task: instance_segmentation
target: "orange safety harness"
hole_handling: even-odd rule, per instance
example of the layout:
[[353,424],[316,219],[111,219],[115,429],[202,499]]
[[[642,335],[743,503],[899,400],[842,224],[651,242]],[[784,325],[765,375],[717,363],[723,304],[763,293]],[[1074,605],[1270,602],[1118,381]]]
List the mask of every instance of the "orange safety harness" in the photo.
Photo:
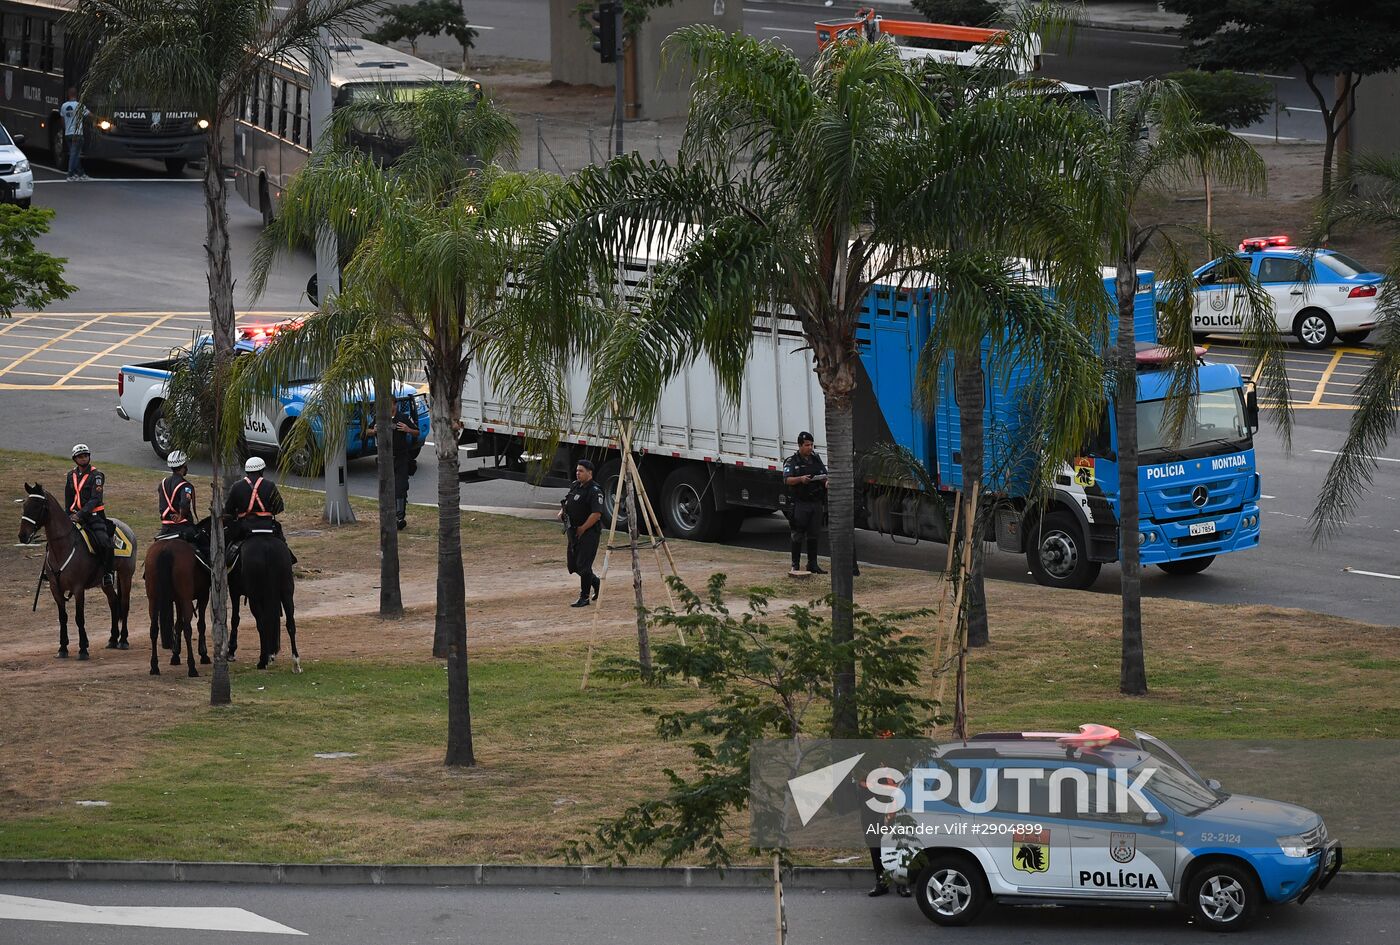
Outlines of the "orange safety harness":
[[190,492],[191,506],[194,502],[193,487],[188,481],[183,481],[171,492],[167,491],[166,486],[167,480],[162,480],[159,487],[164,504],[160,520],[162,524],[169,525],[182,524],[188,521],[181,509],[176,507],[175,500],[182,490],[188,488]]
[[[244,482],[250,485],[251,492],[248,505],[244,512],[239,515],[239,519],[252,515],[271,518],[273,514],[267,510],[260,496],[258,487],[264,479],[260,478],[255,482],[245,476]],[[256,505],[257,511],[253,511]]]
[[[91,475],[91,467],[88,472],[83,475],[80,480],[77,470],[71,471],[71,480],[74,491],[74,498],[68,512],[81,512],[83,503],[82,493]],[[99,505],[91,511],[96,512],[105,512],[105,505]]]

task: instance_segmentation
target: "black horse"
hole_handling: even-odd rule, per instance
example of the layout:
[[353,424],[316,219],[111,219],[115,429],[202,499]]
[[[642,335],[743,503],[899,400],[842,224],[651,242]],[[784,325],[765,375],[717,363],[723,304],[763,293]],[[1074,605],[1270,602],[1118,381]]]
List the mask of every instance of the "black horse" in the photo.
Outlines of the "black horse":
[[229,582],[232,610],[228,648],[228,659],[235,659],[239,615],[238,602],[240,597],[246,597],[258,630],[260,641],[259,669],[265,669],[280,650],[281,622],[284,614],[293,660],[293,671],[299,673],[301,669],[295,636],[294,577],[291,551],[283,540],[270,531],[255,530],[242,543],[238,564],[230,573]]

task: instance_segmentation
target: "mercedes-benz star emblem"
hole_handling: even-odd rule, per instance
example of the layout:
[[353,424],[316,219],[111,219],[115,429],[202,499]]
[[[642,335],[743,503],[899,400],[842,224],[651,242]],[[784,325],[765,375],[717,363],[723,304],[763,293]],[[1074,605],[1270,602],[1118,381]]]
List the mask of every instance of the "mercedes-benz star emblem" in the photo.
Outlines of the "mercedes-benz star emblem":
[[1209,496],[1208,491],[1204,485],[1199,485],[1192,490],[1191,499],[1194,506],[1199,507],[1203,507],[1208,500]]

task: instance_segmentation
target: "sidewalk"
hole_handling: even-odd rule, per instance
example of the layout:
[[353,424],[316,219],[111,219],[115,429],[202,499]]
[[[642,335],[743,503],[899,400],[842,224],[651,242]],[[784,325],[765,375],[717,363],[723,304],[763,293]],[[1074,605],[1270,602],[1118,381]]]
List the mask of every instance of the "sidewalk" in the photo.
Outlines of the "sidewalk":
[[[1186,22],[1184,16],[1164,12],[1154,0],[1087,0],[1079,4],[1065,4],[1072,11],[1077,11],[1080,17],[1078,25],[1088,28],[1115,29],[1138,32],[1173,32]],[[872,5],[879,12],[892,17],[922,19],[921,15],[913,9],[911,0],[873,0]],[[830,11],[832,18],[847,15],[853,11],[853,6],[837,2],[828,7],[824,0],[780,0],[785,3],[801,3]],[[1017,0],[1004,0],[1004,6]]]

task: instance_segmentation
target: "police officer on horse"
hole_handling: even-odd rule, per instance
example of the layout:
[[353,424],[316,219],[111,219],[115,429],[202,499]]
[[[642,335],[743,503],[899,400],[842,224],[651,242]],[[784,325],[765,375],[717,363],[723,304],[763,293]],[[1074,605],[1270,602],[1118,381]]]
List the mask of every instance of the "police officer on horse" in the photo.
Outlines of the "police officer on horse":
[[188,457],[183,451],[174,450],[169,455],[166,462],[172,473],[157,485],[157,508],[160,524],[159,537],[174,534],[193,544],[196,540],[194,487],[186,478],[188,471]]
[[232,542],[244,539],[255,529],[271,529],[280,539],[285,540],[280,523],[274,518],[284,510],[284,502],[275,483],[263,475],[267,464],[262,458],[255,456],[247,459],[244,465],[245,476],[231,485],[227,496],[223,512],[225,521],[230,523],[228,540]]
[[105,499],[104,495],[105,475],[91,464],[91,451],[86,444],[79,443],[72,448],[71,455],[75,465],[65,480],[65,507],[71,520],[82,527],[90,538],[102,572],[104,586],[115,586],[112,533],[105,511]]

